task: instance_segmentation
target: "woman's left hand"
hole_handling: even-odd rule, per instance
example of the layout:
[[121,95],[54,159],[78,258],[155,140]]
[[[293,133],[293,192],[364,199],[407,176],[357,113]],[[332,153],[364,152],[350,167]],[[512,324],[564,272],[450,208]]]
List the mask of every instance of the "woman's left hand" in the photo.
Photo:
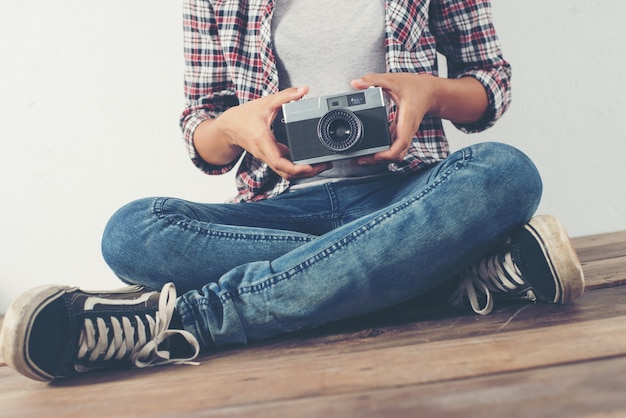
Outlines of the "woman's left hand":
[[476,122],[484,116],[488,109],[489,101],[485,87],[476,78],[468,76],[455,79],[442,78],[428,74],[400,73],[384,73],[382,74],[370,74],[352,81],[352,86],[357,89],[363,89],[375,86],[383,88],[395,103],[397,107],[397,112],[390,128],[392,139],[392,143],[389,149],[370,156],[359,158],[356,163],[365,165],[386,162],[397,162],[402,160],[410,147],[413,137],[418,130],[425,114],[463,124],[468,124]]
[[379,152],[373,155],[358,158],[357,162],[361,165],[378,164],[382,162],[400,162],[407,153],[413,137],[418,130],[423,118],[433,106],[438,77],[425,74],[399,73],[384,73],[382,74],[369,74],[359,79],[351,81],[352,86],[357,89],[364,89],[375,86],[383,88],[397,106],[397,112],[390,128],[392,139],[391,147],[387,150]]

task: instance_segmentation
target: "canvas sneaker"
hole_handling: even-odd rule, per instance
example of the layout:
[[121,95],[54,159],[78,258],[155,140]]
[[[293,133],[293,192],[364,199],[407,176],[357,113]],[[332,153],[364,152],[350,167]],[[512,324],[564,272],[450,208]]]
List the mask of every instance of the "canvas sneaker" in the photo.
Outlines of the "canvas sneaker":
[[145,367],[165,364],[190,362],[199,354],[199,344],[192,334],[181,329],[170,329],[170,323],[175,310],[176,294],[174,284],[168,283],[160,292],[138,286],[130,286],[113,291],[83,291],[76,287],[46,285],[34,288],[21,295],[9,307],[3,322],[1,350],[6,364],[25,376],[36,380],[45,381],[73,376],[96,369],[110,368]]
[[494,297],[500,299],[524,299],[561,304],[569,303],[581,296],[584,290],[584,276],[580,262],[565,230],[558,220],[550,215],[540,215],[533,218],[526,224],[521,227],[493,254],[484,258],[463,272],[461,283],[451,300],[453,306],[460,306],[468,302],[475,312],[482,315],[490,313],[493,308]]

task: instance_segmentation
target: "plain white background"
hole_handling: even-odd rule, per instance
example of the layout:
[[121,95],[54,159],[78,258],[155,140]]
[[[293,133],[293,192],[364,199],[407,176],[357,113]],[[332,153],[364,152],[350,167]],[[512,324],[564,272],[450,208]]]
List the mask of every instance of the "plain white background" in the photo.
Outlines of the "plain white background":
[[[0,2],[0,197],[0,312],[4,312],[10,301],[26,289],[42,283],[75,284],[94,289],[116,287],[120,284],[100,258],[100,235],[109,216],[123,204],[136,198],[154,195],[171,195],[200,201],[220,202],[233,194],[232,176],[206,177],[189,162],[179,133],[178,118],[183,106],[181,2],[172,0],[46,1]],[[626,229],[626,191],[623,162],[626,151],[626,92],[624,51],[626,2],[611,0],[595,3],[584,0],[523,1],[493,0],[495,23],[507,57],[514,67],[514,104],[497,126],[482,134],[469,136],[448,129],[453,149],[486,139],[510,143],[530,154],[542,173],[546,189],[539,211],[552,213],[559,217],[573,237]]]

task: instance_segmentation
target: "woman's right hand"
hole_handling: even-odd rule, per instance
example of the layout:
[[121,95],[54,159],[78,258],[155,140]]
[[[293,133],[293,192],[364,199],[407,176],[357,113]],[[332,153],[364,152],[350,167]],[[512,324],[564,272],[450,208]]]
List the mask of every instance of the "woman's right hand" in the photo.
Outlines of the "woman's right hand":
[[311,165],[295,164],[289,160],[289,151],[287,146],[278,142],[274,136],[271,127],[277,115],[283,104],[296,100],[300,100],[308,91],[308,87],[285,89],[275,94],[247,102],[228,109],[217,118],[203,122],[198,126],[194,135],[194,145],[199,153],[208,163],[216,165],[224,165],[231,162],[245,150],[267,164],[272,170],[285,179],[312,177],[329,168],[328,164]]

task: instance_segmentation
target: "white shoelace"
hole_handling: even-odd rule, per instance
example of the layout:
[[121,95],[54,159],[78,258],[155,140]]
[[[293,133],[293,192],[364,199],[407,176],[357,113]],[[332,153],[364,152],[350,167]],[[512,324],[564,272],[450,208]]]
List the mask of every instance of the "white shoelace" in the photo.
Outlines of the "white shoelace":
[[[160,295],[158,310],[154,318],[146,314],[147,327],[139,316],[135,316],[136,328],[132,324],[129,318],[123,316],[121,322],[115,317],[111,317],[110,328],[102,318],[97,318],[95,323],[90,319],[85,319],[84,326],[79,338],[78,359],[88,357],[88,361],[105,360],[120,360],[128,357],[134,366],[140,368],[158,365],[173,364],[198,364],[190,362],[198,355],[200,350],[198,342],[192,334],[184,330],[168,329],[176,304],[176,291],[173,284],[168,283],[163,288]],[[170,351],[157,349],[162,342],[176,334],[182,336],[194,350],[194,354],[188,358],[176,359],[170,359]],[[112,332],[112,338],[108,337]],[[148,340],[149,335],[153,337]]]
[[[472,308],[477,314],[486,315],[492,311],[493,307],[493,301],[492,292],[501,293],[511,293],[530,300],[536,300],[536,297],[531,289],[526,289],[527,285],[523,279],[521,273],[515,264],[509,251],[498,253],[490,257],[486,257],[476,264],[470,267],[463,272],[463,279],[458,290],[455,293],[452,298],[453,305],[459,305],[462,297],[466,296],[469,301]],[[485,304],[481,308],[478,293],[485,295]],[[520,294],[525,290],[525,295]]]

